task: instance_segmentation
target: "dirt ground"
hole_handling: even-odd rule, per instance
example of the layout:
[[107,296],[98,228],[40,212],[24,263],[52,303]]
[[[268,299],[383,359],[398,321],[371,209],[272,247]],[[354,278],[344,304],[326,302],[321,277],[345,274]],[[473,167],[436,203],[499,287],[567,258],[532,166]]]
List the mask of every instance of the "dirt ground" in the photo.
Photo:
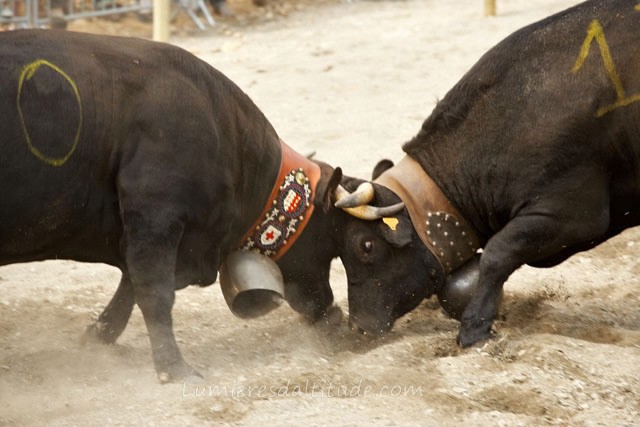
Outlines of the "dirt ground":
[[[392,333],[372,342],[349,331],[344,318],[339,325],[308,326],[286,305],[260,319],[246,321],[234,317],[227,309],[218,286],[180,290],[174,309],[175,331],[186,359],[206,377],[204,384],[158,384],[152,364],[146,330],[137,307],[125,332],[114,346],[81,345],[78,338],[84,328],[109,300],[119,281],[119,271],[107,266],[58,261],[13,265],[0,268],[0,425],[23,426],[111,425],[440,426],[640,426],[640,292],[636,251],[640,245],[640,230],[634,229],[553,269],[520,268],[508,281],[496,340],[462,351],[454,343],[459,323],[444,316],[435,300],[425,301],[418,309],[398,321]],[[515,29],[576,3],[568,0],[498,0],[498,17],[482,18],[482,1],[456,3],[432,0],[364,1],[276,2],[264,9],[253,8],[248,1],[229,2],[240,12],[234,19],[219,19],[216,28],[202,33],[184,18],[171,41],[188,49],[225,73],[250,95],[289,144],[303,152],[316,149],[318,158],[343,167],[346,174],[367,177],[378,158],[401,158],[401,144],[414,135],[435,104],[481,54]],[[150,36],[150,27],[128,17],[120,22],[72,23],[72,29]],[[346,277],[339,261],[332,266],[332,284],[338,305],[347,313]],[[576,34],[576,47],[585,35]]]

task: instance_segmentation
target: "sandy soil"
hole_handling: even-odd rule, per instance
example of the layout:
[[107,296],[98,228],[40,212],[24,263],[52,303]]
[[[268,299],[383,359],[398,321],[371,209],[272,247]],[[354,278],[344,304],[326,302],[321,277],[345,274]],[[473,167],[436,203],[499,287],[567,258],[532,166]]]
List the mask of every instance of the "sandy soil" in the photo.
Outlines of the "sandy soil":
[[[80,345],[79,334],[108,301],[118,282],[120,272],[107,266],[58,261],[7,266],[0,269],[0,425],[184,425],[485,426],[631,426],[640,424],[640,293],[636,252],[640,242],[640,230],[631,230],[594,250],[574,257],[553,270],[520,269],[507,281],[497,339],[475,348],[460,350],[453,344],[459,323],[446,317],[432,299],[398,322],[393,332],[383,339],[371,342],[349,332],[345,320],[338,326],[307,326],[287,305],[260,319],[244,321],[234,317],[227,308],[217,286],[179,291],[174,311],[176,333],[186,358],[207,377],[202,385],[159,385],[153,369],[145,327],[138,309],[116,346]],[[480,0],[457,6],[434,0],[401,1],[289,2],[285,13],[278,13],[279,3],[258,11],[245,3],[240,17],[220,21],[216,29],[201,34],[186,20],[172,40],[221,69],[251,96],[289,144],[302,151],[317,149],[318,157],[343,167],[347,174],[366,177],[378,158],[401,158],[401,144],[415,134],[435,103],[485,51],[516,28],[576,3],[568,0],[498,0],[499,17],[483,19]],[[347,312],[346,279],[341,265],[335,262],[331,277],[338,304]],[[126,23],[84,24],[87,30],[125,32]],[[136,26],[134,34],[149,37],[149,26]]]

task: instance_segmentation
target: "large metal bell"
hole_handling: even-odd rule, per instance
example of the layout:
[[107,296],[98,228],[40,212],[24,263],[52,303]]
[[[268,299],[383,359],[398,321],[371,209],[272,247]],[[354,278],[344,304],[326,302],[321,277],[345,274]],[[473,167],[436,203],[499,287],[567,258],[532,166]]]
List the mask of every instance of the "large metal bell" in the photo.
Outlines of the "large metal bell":
[[[461,267],[454,271],[448,276],[445,284],[440,290],[437,295],[440,303],[445,312],[451,317],[457,320],[461,320],[462,314],[473,296],[478,291],[479,268],[480,254],[477,254],[470,260]],[[498,304],[498,308],[502,300],[502,292]]]
[[220,270],[220,279],[221,289],[228,306],[235,315],[242,318],[253,318],[261,316],[280,306],[284,298],[284,284],[283,277],[278,266],[271,258],[253,251],[237,251],[230,254],[224,261]]

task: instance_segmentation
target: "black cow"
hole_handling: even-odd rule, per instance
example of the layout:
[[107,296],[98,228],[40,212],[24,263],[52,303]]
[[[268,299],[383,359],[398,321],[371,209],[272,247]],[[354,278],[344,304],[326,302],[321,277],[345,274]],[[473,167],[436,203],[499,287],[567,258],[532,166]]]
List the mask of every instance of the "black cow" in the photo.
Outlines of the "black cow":
[[[331,199],[341,179],[341,170],[307,161],[282,144],[273,128],[253,102],[234,84],[215,69],[180,48],[141,40],[41,30],[0,33],[0,145],[0,180],[2,187],[0,218],[0,265],[53,258],[106,263],[117,267],[124,273],[115,295],[86,335],[107,343],[114,342],[126,326],[134,304],[139,305],[149,332],[155,366],[161,382],[176,381],[198,374],[182,358],[172,330],[171,311],[175,290],[190,284],[208,285],[214,282],[222,260],[238,247],[260,251],[276,258],[285,280],[285,297],[292,307],[312,321],[324,315],[334,300],[328,281],[330,260],[338,255],[341,211],[333,208]],[[286,254],[282,245],[291,243],[296,242]],[[291,171],[280,168],[281,162],[291,166]],[[276,192],[281,182],[286,194]]]
[[[480,251],[478,288],[462,315],[458,343],[466,347],[489,337],[502,286],[512,272],[524,264],[545,267],[555,265],[578,251],[586,250],[640,223],[640,6],[633,0],[591,0],[519,30],[487,52],[446,95],[423,124],[419,133],[403,147],[407,157],[374,180],[376,205],[398,202],[398,196],[408,205],[403,214],[374,223],[354,222],[345,231],[350,238],[343,258],[349,281],[349,306],[351,321],[362,330],[373,333],[389,330],[397,318],[417,306],[423,298],[442,291],[447,276]],[[356,206],[346,198],[338,206]]]

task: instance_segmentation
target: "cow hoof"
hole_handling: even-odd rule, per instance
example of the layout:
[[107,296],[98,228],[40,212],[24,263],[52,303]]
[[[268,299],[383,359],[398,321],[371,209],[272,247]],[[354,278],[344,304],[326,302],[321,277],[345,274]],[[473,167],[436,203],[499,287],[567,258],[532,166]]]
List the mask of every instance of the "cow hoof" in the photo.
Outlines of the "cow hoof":
[[342,318],[342,310],[336,305],[332,305],[325,309],[317,309],[312,311],[306,312],[301,312],[301,317],[307,324],[321,327],[326,326],[333,326],[339,324]]
[[334,335],[340,327],[343,316],[342,310],[337,306],[332,306],[327,309],[325,313],[320,316],[313,322],[307,322],[312,328],[313,332],[318,334],[321,336],[325,336]]
[[167,369],[157,371],[158,379],[161,384],[174,383],[183,383],[198,384],[204,382],[204,377],[198,372],[187,364],[183,362],[183,363],[175,365]]
[[334,328],[339,326],[341,322],[343,317],[343,313],[340,307],[336,305],[332,305],[332,306],[328,308],[324,314],[318,320],[317,324],[321,327],[326,328],[324,327],[329,327]]
[[96,322],[90,325],[85,328],[85,330],[80,337],[80,343],[84,345],[88,343],[113,344],[117,336],[114,337],[113,334],[109,333],[108,327],[104,323]]

